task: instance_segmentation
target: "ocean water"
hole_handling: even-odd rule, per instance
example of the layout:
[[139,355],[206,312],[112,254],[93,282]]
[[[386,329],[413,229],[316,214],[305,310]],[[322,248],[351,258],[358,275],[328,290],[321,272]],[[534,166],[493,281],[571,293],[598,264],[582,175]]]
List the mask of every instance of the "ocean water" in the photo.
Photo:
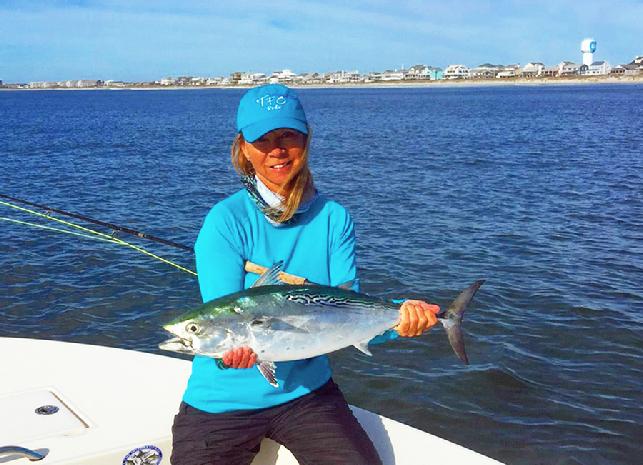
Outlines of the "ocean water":
[[[437,327],[422,338],[400,340],[374,347],[372,359],[351,348],[332,354],[335,377],[352,403],[430,432],[513,465],[641,464],[643,425],[643,85],[592,86],[378,89],[309,89],[299,91],[314,129],[311,163],[318,188],[347,207],[355,220],[358,240],[358,265],[363,291],[386,298],[419,297],[445,306],[474,279],[487,279],[465,317],[464,330],[471,365],[463,366],[451,351],[443,330]],[[210,206],[241,187],[229,163],[229,145],[234,135],[234,112],[242,90],[187,90],[183,91],[51,91],[0,93],[0,192],[76,212],[191,245]],[[44,338],[89,343],[153,352],[165,336],[160,327],[170,316],[201,302],[194,277],[127,248],[0,220],[0,336]],[[131,241],[190,268],[194,265],[189,253],[121,235]],[[0,205],[0,216],[59,227],[53,223]]]

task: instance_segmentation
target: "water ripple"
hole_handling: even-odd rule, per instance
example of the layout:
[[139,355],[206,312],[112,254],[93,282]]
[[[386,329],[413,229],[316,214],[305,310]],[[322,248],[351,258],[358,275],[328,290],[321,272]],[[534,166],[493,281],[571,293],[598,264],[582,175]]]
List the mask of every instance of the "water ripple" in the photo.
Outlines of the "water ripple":
[[[643,156],[643,90],[641,86],[583,86],[571,88],[301,90],[301,96],[315,131],[310,160],[318,187],[347,206],[355,221],[358,241],[358,264],[364,291],[386,298],[419,297],[445,306],[474,279],[488,279],[464,318],[465,338],[471,365],[463,367],[449,348],[443,329],[434,329],[426,337],[373,347],[373,359],[351,349],[332,355],[336,376],[350,401],[516,465],[624,465],[638,462],[642,410],[643,338]],[[132,227],[191,246],[210,206],[240,187],[227,160],[239,90],[199,90],[186,92],[11,92],[0,99],[0,192]],[[0,335],[58,339],[158,352],[162,322],[199,302],[198,288],[193,278],[123,248],[2,222],[0,226]],[[191,268],[192,256],[140,243]],[[0,206],[0,214],[29,221],[34,219]]]

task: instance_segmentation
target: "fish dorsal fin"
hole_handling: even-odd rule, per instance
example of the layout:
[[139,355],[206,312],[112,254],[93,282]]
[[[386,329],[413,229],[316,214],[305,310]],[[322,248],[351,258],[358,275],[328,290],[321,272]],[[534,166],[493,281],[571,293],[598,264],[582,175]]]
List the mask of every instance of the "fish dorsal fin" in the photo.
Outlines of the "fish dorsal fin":
[[263,377],[269,382],[272,387],[278,388],[278,382],[275,375],[276,367],[273,362],[262,361],[264,362],[259,363],[258,368]]
[[283,283],[279,278],[279,274],[281,273],[283,265],[283,261],[279,261],[274,264],[257,279],[253,284],[251,288],[270,285],[278,285]]

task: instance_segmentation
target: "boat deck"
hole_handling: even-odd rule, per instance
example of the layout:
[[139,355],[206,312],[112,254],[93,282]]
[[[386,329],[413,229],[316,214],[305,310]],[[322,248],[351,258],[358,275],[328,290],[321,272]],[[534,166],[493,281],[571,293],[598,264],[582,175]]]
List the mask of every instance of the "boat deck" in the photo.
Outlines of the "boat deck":
[[[18,446],[46,455],[41,461],[33,462],[15,452],[0,452],[0,462],[15,465],[38,463],[49,465],[168,464],[171,450],[171,426],[190,372],[190,363],[176,358],[107,347],[53,341],[15,338],[0,338],[0,351],[3,355],[3,377],[0,390],[0,446]],[[498,465],[497,461],[422,431],[356,407],[351,408],[372,439],[385,465],[411,465],[429,463],[465,463],[473,465]],[[265,439],[253,465],[297,465],[297,461],[287,449]]]

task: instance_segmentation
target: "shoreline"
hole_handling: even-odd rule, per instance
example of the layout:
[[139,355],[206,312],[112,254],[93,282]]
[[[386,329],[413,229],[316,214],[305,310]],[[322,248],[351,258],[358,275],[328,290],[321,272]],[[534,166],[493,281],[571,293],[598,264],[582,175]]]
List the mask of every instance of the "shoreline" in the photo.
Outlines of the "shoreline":
[[[289,87],[300,89],[340,89],[415,88],[460,88],[483,87],[520,86],[531,86],[535,87],[548,86],[569,86],[615,84],[632,85],[643,84],[643,74],[638,76],[567,78],[514,78],[492,79],[464,79],[421,81],[399,81],[345,84],[298,84],[286,83]],[[92,91],[101,90],[147,90],[151,91],[162,90],[228,89],[248,89],[256,85],[229,85],[225,86],[213,85],[187,86],[137,85],[113,87],[106,86],[96,87],[74,88],[55,87],[49,88],[15,88],[1,87],[0,91],[79,91],[88,90]]]

